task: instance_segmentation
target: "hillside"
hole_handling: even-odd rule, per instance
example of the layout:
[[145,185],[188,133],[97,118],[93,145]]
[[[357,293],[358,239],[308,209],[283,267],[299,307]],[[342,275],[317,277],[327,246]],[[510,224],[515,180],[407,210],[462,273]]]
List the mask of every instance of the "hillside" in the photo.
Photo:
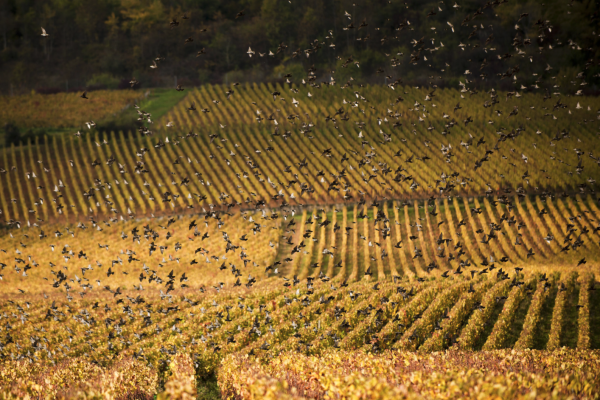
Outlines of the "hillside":
[[596,2],[547,0],[370,1],[188,0],[67,1],[11,0],[0,5],[0,400],[93,400],[470,399],[600,399],[600,182],[599,13]]
[[[585,360],[590,367],[556,385],[562,395],[580,384],[582,397],[596,395],[597,368],[600,333],[598,282],[600,250],[598,203],[594,182],[599,178],[593,125],[600,107],[597,98],[546,96],[538,94],[421,89],[398,86],[351,86],[235,85],[185,89],[187,96],[156,119],[142,107],[130,108],[116,118],[138,118],[138,131],[106,132],[85,128],[80,136],[56,133],[41,141],[0,149],[0,207],[3,226],[0,242],[1,316],[5,324],[1,347],[0,386],[7,397],[155,396],[214,398],[219,395],[312,397],[327,391],[346,393],[336,379],[352,380],[365,393],[401,394],[403,385],[431,368],[420,361],[425,353],[450,351],[440,373],[456,382],[474,353],[509,365],[513,358],[523,362],[512,369],[525,382],[536,372],[544,383],[554,379],[561,367]],[[496,383],[482,392],[493,396],[499,386],[512,394],[521,390],[504,377],[502,370],[479,377]],[[323,365],[318,382],[292,378],[305,369],[318,370]],[[438,382],[431,376],[410,391],[424,396]],[[370,356],[358,375],[355,362],[339,365],[338,357],[354,358]],[[384,365],[403,379],[372,375]],[[465,380],[463,390],[475,390],[476,380]],[[547,365],[542,372],[534,364]]]
[[[33,144],[1,150],[0,163],[1,207],[5,220],[55,220],[59,217],[76,218],[117,213],[140,215],[197,212],[211,204],[215,207],[255,208],[258,203],[271,207],[284,205],[357,203],[360,199],[424,199],[451,195],[468,196],[550,192],[593,193],[599,169],[594,151],[597,132],[591,127],[600,106],[596,98],[583,97],[544,99],[543,95],[527,94],[509,96],[505,93],[484,93],[385,87],[321,88],[248,85],[238,86],[228,98],[225,86],[206,86],[193,90],[170,112],[149,124],[146,117],[140,118],[146,126],[138,132],[99,134],[84,129],[81,137],[52,135],[43,146]],[[49,202],[60,189],[62,200]],[[272,92],[282,93],[273,102]],[[164,197],[165,188],[175,196]],[[110,194],[110,200],[100,193]]]

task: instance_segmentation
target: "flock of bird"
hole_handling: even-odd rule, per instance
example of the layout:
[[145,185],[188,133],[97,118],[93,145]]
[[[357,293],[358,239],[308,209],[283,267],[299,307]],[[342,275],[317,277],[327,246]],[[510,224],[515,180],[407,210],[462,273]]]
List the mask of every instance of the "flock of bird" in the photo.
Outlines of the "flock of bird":
[[[275,49],[260,51],[248,46],[247,57],[277,57],[283,54],[293,58],[304,56],[308,58],[315,52],[328,48],[334,51],[335,47],[333,31],[329,31],[324,41],[315,40],[309,49],[289,51],[287,45],[282,43]],[[156,284],[159,289],[165,289],[166,296],[172,291],[182,288],[191,287],[185,270],[180,276],[170,273],[162,277],[155,273],[150,273],[150,269],[145,264],[142,269],[134,272],[131,267],[129,273],[133,275],[139,273],[140,284],[146,278],[149,284]],[[415,38],[408,44],[412,49],[411,55],[397,54],[385,54],[386,58],[391,61],[392,65],[401,61],[416,65],[426,63],[428,58],[434,57],[437,47],[425,48],[427,40],[423,38]],[[150,255],[157,251],[163,252],[167,247],[167,243],[158,243],[163,236],[158,229],[151,228],[149,222],[142,229],[136,228],[127,233],[123,232],[122,239],[131,238],[138,242],[145,240]],[[10,236],[21,235],[21,248],[16,248],[15,268],[23,271],[22,275],[26,277],[27,270],[31,268],[31,254],[28,258],[23,255],[28,245],[22,241],[41,240],[48,236],[43,230],[42,224],[33,223],[41,229],[38,235],[25,235],[14,229],[10,229]],[[476,160],[462,160],[473,166],[473,173],[477,175],[477,169],[481,167],[483,163],[490,161],[490,155],[504,152],[504,145],[515,140],[519,140],[522,128],[500,135],[496,143],[491,144],[484,157]],[[236,243],[223,231],[223,248],[225,252],[241,253],[240,257],[245,266],[258,265],[244,255],[243,243],[254,236],[263,234],[260,223],[255,223],[253,229],[239,238],[240,242]],[[531,56],[524,50],[529,46],[533,46],[532,40],[525,37],[522,30],[517,25],[516,34],[512,49],[504,54],[497,53],[498,62],[504,62],[509,59],[519,57],[529,60]],[[152,149],[142,148],[136,154],[137,163],[135,173],[152,173],[152,162],[145,157],[148,153],[154,151],[162,151],[167,146],[171,144],[168,137],[163,140],[159,139]],[[377,146],[385,146],[389,141],[401,140],[401,134],[382,133],[382,140],[377,142],[363,141],[363,148],[367,147],[363,159],[372,160],[378,151]],[[489,9],[502,6],[507,0],[489,1],[481,8],[470,14],[466,14],[464,22],[461,26],[468,30],[471,24],[477,32],[480,28],[476,22],[477,17]],[[216,221],[218,230],[223,226],[222,216],[231,213],[231,207],[227,207],[227,211],[222,211],[217,204],[203,205],[204,220]],[[53,272],[53,276],[48,285],[54,289],[66,288],[67,299],[71,299],[69,293],[71,276],[59,269]],[[308,70],[308,78],[302,80],[302,85],[307,85],[316,90],[327,85],[337,85],[334,78],[327,80],[319,81],[314,68]],[[145,112],[136,105],[136,109],[140,123],[139,133],[143,135],[153,135],[150,127],[153,122],[150,113]],[[281,193],[274,193],[273,199],[281,202],[281,211],[290,221],[286,228],[291,229],[294,222],[295,209],[291,208]],[[567,226],[570,242],[566,245],[576,249],[582,245],[588,232],[581,232],[577,235],[575,226]],[[297,238],[297,242],[293,241],[294,236],[290,235],[287,239],[288,245],[294,246],[290,254],[283,255],[282,260],[287,263],[291,261],[296,254],[302,251],[302,238]],[[440,197],[450,196],[455,184],[453,180],[457,176],[448,176],[442,172],[440,183],[447,185],[440,190]],[[231,272],[238,278],[232,286],[239,286],[243,283],[250,288],[258,280],[250,274],[245,282],[240,281],[241,269],[233,267]],[[198,229],[198,221],[194,220],[189,224],[188,228],[194,235],[193,239],[201,242],[209,237],[209,232],[202,234]],[[396,90],[402,86],[401,79],[388,76],[387,86],[392,94],[390,99],[398,98]],[[539,20],[536,24],[539,34],[538,39],[543,40],[552,28],[551,22]],[[81,259],[86,257],[85,248],[77,252],[65,245],[61,252],[63,256]],[[469,77],[474,73],[466,70],[464,82],[461,82],[461,96],[473,93],[468,85],[474,81]],[[492,224],[489,232],[483,232],[482,242],[486,243],[497,238],[496,232],[502,228],[498,225]],[[260,199],[245,205],[237,203],[233,205],[247,208],[264,209],[270,199]],[[490,100],[485,102],[484,108],[493,108],[500,103],[498,94],[493,88],[490,92]],[[572,169],[578,177],[583,169],[585,151],[576,149],[579,164]],[[301,170],[311,168],[311,161],[306,159],[295,166],[299,174],[294,174],[296,178],[301,179],[304,175]],[[95,160],[94,163],[99,166],[106,163],[109,167],[116,162],[120,170],[124,171],[125,167],[111,156],[106,160]],[[176,189],[165,188],[161,201],[168,202],[177,197]],[[168,23],[175,32],[189,18],[185,13],[180,20],[174,18]],[[190,113],[207,113],[211,111],[208,107],[198,107],[192,102],[187,109]],[[344,67],[353,66],[360,67],[360,60],[352,57],[345,59],[338,57],[343,63]],[[283,263],[279,262],[266,267],[267,274],[285,275],[278,271]],[[475,143],[472,137],[468,140],[459,144],[465,147],[486,145],[486,141],[482,138]],[[454,155],[455,148],[460,146],[442,145],[441,150],[448,159]],[[232,102],[239,101],[236,97],[235,86],[239,85],[235,83],[226,91],[227,99]],[[284,285],[289,286],[295,286],[301,283],[297,276],[284,277]],[[155,69],[160,69],[161,63],[169,62],[163,57],[156,57],[148,68]],[[520,113],[519,106],[515,105],[510,115],[504,115],[498,110],[496,118],[510,118]],[[247,163],[251,168],[260,170],[261,162],[256,160],[251,156],[247,156]],[[64,235],[75,235],[75,231],[68,228],[64,231],[57,229],[52,235],[58,238]],[[301,125],[304,132],[311,132],[318,123],[310,120]],[[340,185],[344,172],[326,171],[333,175],[336,185]],[[550,146],[558,140],[565,140],[570,137],[568,132],[561,132],[550,142]],[[508,79],[516,78],[519,67],[511,67],[505,74]],[[357,28],[350,22],[343,30],[362,29],[368,26],[367,20],[362,22]],[[486,50],[490,53],[490,58],[496,58],[490,44],[493,40],[493,35],[485,41]],[[63,186],[62,181],[60,186],[55,187],[55,192],[58,197],[54,201],[59,208],[64,206],[60,204],[61,190]],[[513,101],[520,96],[518,91],[505,93],[505,101]],[[273,102],[286,101],[283,94],[275,91],[271,93]],[[568,108],[567,104],[562,102],[563,98],[559,96],[558,100],[554,106],[554,111]],[[438,9],[430,12],[427,17],[433,17],[437,14],[442,14],[444,5],[441,1]],[[429,103],[436,95],[436,86],[432,85],[434,89],[422,100]],[[347,110],[339,110],[340,121],[351,120]],[[127,294],[118,288],[111,291],[115,300]],[[483,266],[487,271],[495,262],[494,258],[490,255],[488,260],[484,261]],[[137,258],[135,254],[125,254],[130,265],[136,265]],[[398,26],[396,30],[411,30],[410,22],[406,21]],[[535,84],[538,88],[544,85],[550,87],[553,82],[545,82],[539,77]],[[301,195],[311,190],[311,182],[302,183],[302,191]],[[107,270],[107,280],[114,274],[115,261]],[[451,240],[440,236],[436,243],[438,247]],[[520,269],[516,268],[514,278],[514,285],[523,284],[518,280]],[[93,96],[93,93],[82,92],[80,101],[87,101],[89,96]],[[21,223],[17,221],[9,221],[10,228],[21,228]],[[385,230],[391,222],[384,216],[380,218]],[[227,290],[223,283],[215,283],[214,290]],[[313,287],[314,277],[307,277],[307,286],[309,290]],[[320,155],[332,159],[332,150],[328,149]],[[458,35],[461,30],[448,22],[448,27]],[[485,61],[476,68],[483,71],[491,61]],[[509,279],[508,273],[501,270],[498,276],[502,279]],[[345,154],[339,162],[339,170],[345,171],[344,162]],[[94,216],[91,220],[92,227],[99,227],[100,223]],[[523,154],[522,159],[523,163],[531,165],[532,160]],[[381,113],[381,120],[386,119],[387,110],[374,110]],[[414,107],[425,112],[426,105],[417,103]],[[177,129],[173,122],[167,122],[166,129]],[[209,50],[201,48],[196,55],[200,57]],[[576,77],[584,84],[584,70]],[[221,199],[224,206],[229,206],[227,198],[225,194]],[[133,88],[140,83],[134,77],[130,83]],[[83,232],[87,227],[81,221],[77,226]],[[187,43],[193,43],[194,37],[181,38]],[[236,14],[236,20],[245,17],[244,11]],[[292,83],[292,76],[288,73],[285,77],[287,83]],[[360,102],[368,105],[369,99],[365,98],[357,98]],[[528,15],[524,13],[518,16],[517,24]],[[342,17],[352,20],[351,13],[345,12]],[[8,171],[3,168],[0,175],[0,182]],[[585,256],[577,263],[578,267],[586,263]],[[92,121],[86,123],[88,128],[92,129],[96,123]],[[473,122],[471,117],[463,121],[465,126]],[[330,222],[326,220],[318,222],[319,226],[325,226]],[[3,269],[7,267],[9,262],[7,257],[4,263],[0,263]],[[167,227],[175,222],[175,218],[168,218]],[[91,190],[83,194],[88,198],[94,196]],[[454,113],[461,108],[460,102],[454,106]],[[378,72],[384,73],[388,66],[381,66]],[[354,83],[350,80],[343,85],[350,88]],[[275,134],[280,135],[279,126],[274,125]],[[507,198],[500,197],[499,202],[510,203]],[[527,257],[533,257],[535,253],[529,248]],[[79,131],[74,135],[79,138],[86,133]],[[49,34],[42,28],[42,36],[48,38]],[[553,241],[553,237],[549,235],[545,238],[549,243]],[[330,279],[321,273],[320,279],[326,281]],[[519,224],[519,228],[527,228],[519,221],[512,221]],[[293,86],[289,86],[292,95],[297,89]],[[259,116],[256,123],[262,123],[265,119]],[[107,217],[109,222],[117,221],[117,218]],[[481,271],[471,271],[471,279],[476,274]],[[122,260],[117,256],[116,264],[122,264]],[[446,271],[440,276],[448,277],[450,272]],[[174,90],[180,91],[185,89],[179,85]],[[453,7],[457,11],[461,6],[455,3]],[[21,294],[27,295],[26,290],[18,289]],[[95,145],[100,146],[109,144],[105,141]],[[285,173],[291,173],[291,166],[286,168]],[[327,116],[326,123],[336,117]],[[368,275],[372,269],[368,267],[364,271]],[[459,52],[463,51],[465,46],[461,43]],[[339,287],[347,286],[347,282],[343,281]],[[192,264],[187,268],[191,269],[199,267]],[[544,47],[539,47],[540,52],[547,51]],[[415,249],[415,257],[419,256],[419,250]],[[215,107],[219,107],[219,101],[214,101]],[[453,273],[462,273],[460,267]],[[17,264],[24,264],[23,268],[19,269]],[[547,98],[553,97],[547,90]],[[294,98],[292,104],[297,106],[297,102]],[[582,108],[578,101],[576,109]],[[505,222],[510,225],[511,221],[507,218]],[[199,197],[198,201],[202,202],[205,198]],[[331,142],[331,146],[335,149],[336,144]],[[581,89],[574,94],[581,95]],[[285,140],[278,145],[285,146]],[[448,118],[449,114],[444,113],[444,118]],[[547,71],[550,66],[542,66]],[[222,129],[227,129],[226,125],[221,125]],[[365,204],[364,196],[360,204]],[[596,164],[596,160],[592,159],[591,163]],[[400,167],[397,175],[403,171]],[[8,258],[8,251],[3,251]],[[47,310],[52,315],[53,309]],[[508,261],[501,258],[500,262]],[[276,141],[271,146],[277,146]],[[186,248],[182,251],[192,251]],[[51,268],[57,266],[51,263]],[[273,121],[274,117],[266,120]],[[459,122],[452,121],[451,125]],[[332,289],[339,289],[332,285]],[[167,234],[166,240],[170,239]],[[53,245],[52,251],[56,250]],[[394,173],[391,168],[389,172]],[[368,174],[373,175],[370,170]],[[587,63],[584,69],[588,68]],[[313,94],[309,96],[318,96]]]

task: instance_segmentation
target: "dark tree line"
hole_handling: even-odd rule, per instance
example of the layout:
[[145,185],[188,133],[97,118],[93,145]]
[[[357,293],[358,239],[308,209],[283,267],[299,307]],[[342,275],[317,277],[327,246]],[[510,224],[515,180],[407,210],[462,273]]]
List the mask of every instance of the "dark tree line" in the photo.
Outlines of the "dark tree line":
[[[174,86],[175,82],[185,85],[206,83],[282,80],[287,73],[292,75],[291,81],[299,82],[313,65],[317,79],[344,83],[351,77],[357,82],[386,82],[386,77],[416,84],[457,85],[459,80],[468,79],[484,87],[513,88],[514,74],[506,74],[506,66],[517,67],[518,84],[532,85],[541,77],[532,75],[542,65],[549,65],[547,76],[568,87],[578,75],[586,81],[585,87],[568,89],[593,91],[598,81],[598,7],[596,1],[471,0],[455,1],[411,0],[227,0],[0,0],[0,89],[3,94],[23,92],[33,89],[43,92],[101,87],[125,88],[133,76],[144,86]],[[155,70],[149,67],[157,57],[164,58]],[[41,27],[45,28],[49,36],[41,37]],[[247,53],[249,46],[256,53],[250,58]]]

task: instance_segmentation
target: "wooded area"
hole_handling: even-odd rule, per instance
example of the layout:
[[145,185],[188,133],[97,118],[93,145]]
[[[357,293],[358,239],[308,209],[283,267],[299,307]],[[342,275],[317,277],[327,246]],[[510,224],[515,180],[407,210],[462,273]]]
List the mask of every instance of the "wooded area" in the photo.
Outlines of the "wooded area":
[[[456,85],[459,79],[475,81],[475,86],[514,88],[514,78],[503,77],[507,64],[521,72],[517,84],[531,85],[542,76],[533,76],[534,66],[547,65],[545,78],[554,77],[557,85],[568,84],[582,71],[587,85],[580,88],[592,92],[597,82],[598,5],[593,1],[461,1],[460,5],[435,1],[339,0],[234,0],[229,1],[193,0],[1,0],[0,5],[0,89],[3,94],[22,93],[34,89],[41,93],[100,88],[127,88],[133,76],[142,87],[261,81],[283,80],[287,73],[296,84],[306,77],[312,65],[318,80],[345,82],[351,77],[357,82],[385,83],[386,77],[402,78],[404,82],[427,85],[434,79],[437,86]],[[486,63],[486,71],[467,71],[470,62]],[[522,48],[522,54],[505,59],[514,47]],[[157,57],[164,58],[156,69],[149,68]],[[250,46],[256,53],[250,58],[246,52]],[[41,37],[41,27],[45,28],[49,36]],[[577,66],[586,65],[584,72]]]

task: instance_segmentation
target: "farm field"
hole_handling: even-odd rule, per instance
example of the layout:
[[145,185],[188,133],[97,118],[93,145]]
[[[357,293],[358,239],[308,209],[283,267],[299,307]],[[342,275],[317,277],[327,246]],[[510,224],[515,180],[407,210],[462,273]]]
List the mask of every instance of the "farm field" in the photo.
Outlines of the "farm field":
[[[563,369],[585,360],[586,369],[557,383],[558,393],[595,397],[596,390],[598,346],[593,318],[600,309],[600,297],[595,287],[597,240],[589,198],[560,199],[529,197],[512,201],[511,219],[498,222],[499,230],[489,244],[479,243],[477,231],[502,218],[500,203],[494,209],[490,198],[456,199],[435,206],[386,202],[350,207],[295,212],[270,209],[231,215],[220,213],[146,219],[91,221],[69,226],[58,223],[12,229],[3,239],[0,259],[3,264],[2,288],[3,362],[0,377],[4,397],[153,396],[195,396],[208,389],[245,397],[292,395],[311,398],[321,391],[345,389],[334,382],[351,382],[364,393],[402,393],[442,396],[467,390],[479,390],[490,396],[500,390],[521,391],[505,374],[511,363],[523,363],[522,377],[541,374],[539,391]],[[423,368],[422,354],[432,353],[441,374],[454,377],[465,363],[476,369],[476,357],[494,357],[500,364],[482,389],[474,377],[434,393],[435,378],[410,387]],[[581,233],[588,265],[577,265],[579,254],[561,254],[559,244],[569,234],[556,227],[562,218],[574,222]],[[355,373],[356,364],[338,361],[370,353],[365,369],[400,368],[394,377]],[[318,371],[317,362],[332,373],[309,383],[291,376],[305,370]],[[518,235],[524,251],[507,250]],[[540,218],[536,207],[553,210]],[[556,237],[547,244],[545,230]],[[541,362],[549,367],[542,372],[537,370]],[[434,221],[443,218],[450,222],[439,225]],[[444,237],[452,240],[437,244]],[[527,257],[530,248],[536,255]]]
[[[42,143],[29,143],[0,150],[0,208],[1,212],[0,271],[0,397],[9,398],[211,398],[350,397],[348,386],[368,397],[454,398],[464,393],[482,397],[557,396],[598,397],[599,301],[600,222],[595,183],[599,173],[595,150],[596,97],[561,98],[569,107],[556,107],[539,95],[526,93],[506,104],[505,93],[466,93],[455,90],[435,91],[403,87],[368,86],[363,88],[239,85],[227,96],[228,86],[205,86],[190,90],[184,99],[150,124],[145,110],[132,108],[142,121],[137,132],[102,132],[84,129],[81,136],[52,134]],[[524,113],[504,118],[480,105],[497,95],[497,109],[509,114],[517,101]],[[379,116],[371,107],[390,110]],[[528,118],[538,121],[531,129]]]
[[[96,133],[84,130],[82,137],[51,135],[44,145],[32,143],[0,150],[2,210],[5,219],[25,222],[33,219],[54,220],[59,217],[73,221],[98,214],[131,213],[141,215],[196,212],[191,206],[200,203],[204,209],[211,204],[218,209],[251,208],[259,201],[272,208],[283,205],[356,203],[363,197],[371,199],[422,199],[452,195],[465,196],[556,193],[593,193],[600,168],[593,150],[598,136],[592,125],[600,105],[596,98],[580,97],[569,101],[586,105],[580,109],[554,109],[541,95],[524,94],[516,100],[526,112],[494,122],[492,114],[480,105],[491,100],[488,93],[464,94],[456,90],[438,91],[431,103],[424,101],[430,91],[399,87],[397,91],[381,86],[366,87],[355,92],[337,87],[316,89],[290,87],[296,94],[282,87],[262,84],[238,86],[229,99],[223,86],[205,86],[193,90],[168,113],[139,132]],[[271,101],[270,92],[290,93],[284,100]],[[497,108],[508,114],[513,106],[498,100]],[[58,202],[48,201],[59,188],[62,196]],[[374,104],[389,111],[379,115],[372,110]],[[172,194],[164,203],[164,187]],[[535,129],[528,127],[532,118],[536,119]],[[457,102],[462,105],[460,110],[452,111]],[[491,93],[502,100],[503,93]],[[403,100],[394,102],[399,93]],[[197,111],[187,111],[192,104]],[[474,122],[463,123],[470,117]]]
[[[556,386],[560,394],[575,390],[580,396],[597,396],[597,351],[581,352],[598,344],[590,342],[589,316],[597,311],[599,305],[591,273],[518,274],[511,277],[495,271],[489,274],[470,276],[429,277],[421,280],[400,279],[375,282],[367,277],[342,288],[341,280],[314,279],[309,285],[304,281],[285,287],[279,278],[261,279],[254,287],[225,285],[221,292],[208,287],[201,292],[192,288],[175,289],[173,293],[162,293],[150,285],[143,291],[123,289],[124,300],[121,305],[113,303],[114,293],[101,288],[74,289],[70,300],[52,293],[48,295],[26,293],[3,305],[2,312],[7,338],[2,351],[10,356],[2,366],[2,386],[14,396],[59,396],[75,392],[124,394],[133,388],[148,395],[170,387],[194,391],[196,380],[201,382],[219,370],[218,385],[224,392],[257,391],[253,394],[291,390],[285,379],[305,391],[296,394],[311,397],[311,391],[327,390],[337,377],[353,380],[363,390],[375,390],[380,385],[391,391],[403,390],[399,381],[371,381],[369,376],[355,376],[351,366],[341,366],[318,382],[304,383],[285,374],[285,367],[298,373],[316,362],[337,363],[343,355],[331,353],[341,349],[357,357],[363,352],[382,355],[366,360],[365,368],[377,369],[389,364],[408,367],[411,362],[419,362],[421,354],[448,349],[450,354],[435,353],[432,364],[438,356],[450,364],[455,357],[473,365],[468,359],[488,355],[501,361],[488,389],[494,392],[495,383],[519,390],[504,377],[504,368],[524,358],[524,372],[531,373],[539,362],[549,366],[541,375],[550,380],[562,369],[584,356],[586,368],[577,375],[567,376]],[[524,350],[549,348],[557,343],[564,349],[555,354]],[[291,364],[286,358],[291,350],[307,356]],[[134,376],[129,381],[108,379],[114,373]],[[18,348],[29,348],[29,357],[17,357]],[[468,380],[460,385],[473,391],[476,380]],[[420,390],[427,390],[436,382],[424,380]],[[269,368],[252,363],[270,359]],[[446,363],[446,374],[459,372]],[[423,366],[405,370],[417,374]],[[464,353],[473,350],[483,350],[489,353]],[[516,353],[499,350],[514,348]],[[551,311],[541,311],[549,304]]]
[[[245,211],[239,214],[219,213],[158,218],[94,220],[66,226],[58,223],[12,229],[3,236],[1,259],[5,262],[16,262],[16,270],[3,272],[2,283],[11,286],[39,284],[39,291],[48,284],[40,280],[47,272],[45,266],[72,262],[91,266],[89,270],[82,266],[86,279],[92,281],[106,274],[107,267],[131,276],[116,275],[113,282],[128,287],[138,282],[138,276],[128,272],[138,264],[157,263],[181,273],[187,271],[194,288],[225,277],[215,276],[224,259],[237,262],[237,250],[244,266],[258,276],[265,277],[275,274],[285,277],[297,276],[301,279],[323,275],[352,282],[362,279],[368,270],[373,280],[388,280],[395,278],[416,279],[420,277],[438,276],[446,271],[467,271],[474,268],[495,267],[510,270],[521,268],[528,272],[549,273],[570,270],[597,271],[600,231],[594,203],[578,196],[574,198],[548,198],[532,197],[513,199],[504,206],[492,198],[455,198],[451,201],[402,203],[394,201],[317,209]],[[264,268],[274,265],[278,268],[264,272]],[[590,265],[578,265],[583,257]],[[548,214],[540,215],[544,210],[551,210]]]
[[0,400],[296,400],[478,399],[509,400],[600,400],[600,76],[598,3],[589,1],[528,0],[386,1],[188,1],[178,0],[78,1],[13,0],[0,4],[2,35],[0,74]]

